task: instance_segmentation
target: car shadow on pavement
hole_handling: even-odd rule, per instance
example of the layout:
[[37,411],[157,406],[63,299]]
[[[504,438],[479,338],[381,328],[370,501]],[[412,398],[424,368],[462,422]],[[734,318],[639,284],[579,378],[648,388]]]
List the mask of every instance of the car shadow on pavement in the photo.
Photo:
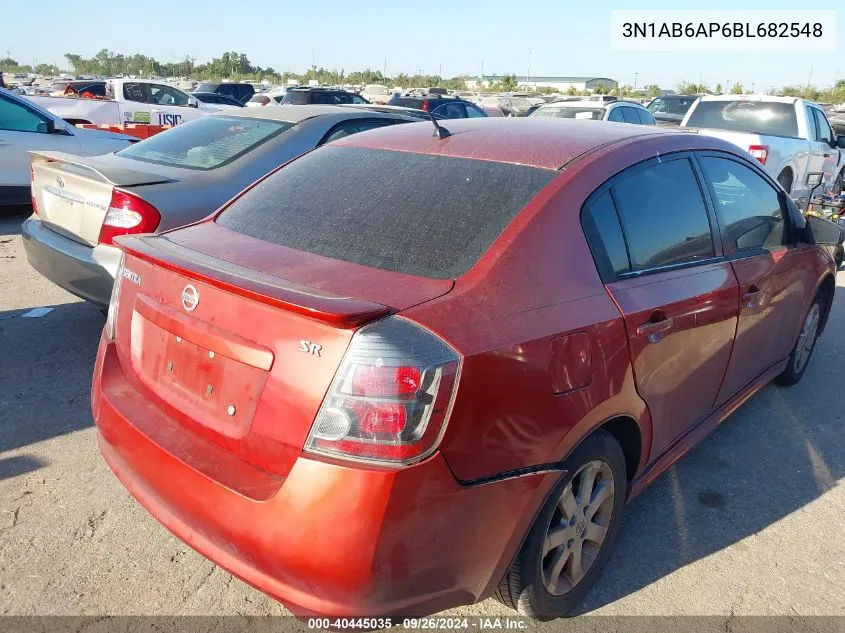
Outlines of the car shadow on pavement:
[[845,476],[845,442],[842,431],[839,360],[845,353],[845,338],[837,333],[845,326],[845,297],[839,296],[833,307],[827,327],[818,344],[801,383],[787,389],[773,385],[765,387],[627,507],[619,537],[598,582],[579,607],[579,613],[592,611],[650,584],[684,566],[734,544],[741,550],[743,539],[757,533],[821,496]]
[[0,311],[0,452],[11,450],[91,426],[90,397],[91,376],[104,317],[96,307],[85,302],[78,301],[56,306],[52,311],[39,318],[25,318],[19,315],[27,310]]
[[33,212],[30,206],[0,206],[0,236],[20,235],[21,231],[21,225],[26,218]]
[[41,459],[26,455],[19,455],[6,458],[0,458],[0,480],[14,477],[34,471],[46,465],[45,461]]

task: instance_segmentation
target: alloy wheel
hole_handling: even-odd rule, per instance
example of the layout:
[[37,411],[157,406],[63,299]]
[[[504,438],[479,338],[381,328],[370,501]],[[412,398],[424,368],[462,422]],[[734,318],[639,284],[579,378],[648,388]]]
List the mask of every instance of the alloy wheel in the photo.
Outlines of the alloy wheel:
[[794,362],[794,367],[796,374],[800,374],[804,368],[811,354],[817,335],[820,316],[820,307],[817,301],[810,309],[803,325],[795,351]]
[[547,530],[543,547],[542,574],[544,585],[550,594],[558,596],[565,594],[577,586],[595,562],[605,540],[612,517],[615,491],[613,474],[609,464],[600,460],[593,460],[584,465],[572,478],[561,494]]

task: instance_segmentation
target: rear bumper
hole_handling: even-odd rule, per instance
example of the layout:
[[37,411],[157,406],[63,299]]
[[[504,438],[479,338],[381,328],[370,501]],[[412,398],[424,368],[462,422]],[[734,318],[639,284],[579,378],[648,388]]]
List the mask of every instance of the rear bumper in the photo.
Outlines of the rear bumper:
[[[367,616],[422,615],[477,601],[491,593],[512,558],[543,499],[554,482],[554,475],[537,475],[469,488],[458,484],[439,452],[421,464],[401,470],[380,470],[329,463],[300,456],[284,479],[258,470],[187,432],[144,398],[125,377],[113,345],[102,338],[93,379],[92,402],[100,449],[108,464],[134,497],[158,520],[184,542],[246,582],[278,599],[298,615]],[[238,472],[224,484],[221,472]],[[179,448],[190,444],[190,450],[180,455]],[[237,462],[220,467],[220,460]]]
[[113,282],[119,263],[121,251],[113,246],[101,245],[92,248],[63,236],[47,227],[33,215],[22,223],[22,238],[28,261],[32,267],[42,275],[60,287],[84,299],[104,307],[109,303]]

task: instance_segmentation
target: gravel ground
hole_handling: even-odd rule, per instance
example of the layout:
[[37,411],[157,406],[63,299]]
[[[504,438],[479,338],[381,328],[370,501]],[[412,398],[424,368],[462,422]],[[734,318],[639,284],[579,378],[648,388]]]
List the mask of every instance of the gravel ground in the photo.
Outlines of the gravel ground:
[[[49,283],[27,265],[18,230],[23,213],[0,210],[0,613],[7,615],[74,615],[78,616],[285,615],[284,607],[225,572],[172,537],[135,502],[112,475],[97,451],[89,403],[90,376],[103,318],[99,311]],[[829,324],[802,383],[790,389],[766,387],[628,507],[620,539],[596,587],[584,602],[582,612],[594,615],[716,615],[727,631],[731,618],[742,615],[845,615],[845,436],[838,360],[845,354],[845,298],[840,289]],[[492,600],[448,612],[470,616],[507,616],[510,612]],[[25,318],[21,314],[41,305],[55,309],[40,318]]]

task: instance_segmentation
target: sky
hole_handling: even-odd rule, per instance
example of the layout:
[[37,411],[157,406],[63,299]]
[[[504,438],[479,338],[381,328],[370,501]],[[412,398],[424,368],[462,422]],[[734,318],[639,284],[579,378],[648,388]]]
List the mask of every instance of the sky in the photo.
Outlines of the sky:
[[612,51],[610,44],[610,10],[633,8],[626,0],[556,0],[463,2],[436,0],[379,3],[332,0],[293,2],[262,0],[178,0],[129,4],[96,0],[40,0],[36,3],[8,2],[3,9],[3,30],[0,51],[21,63],[54,63],[67,68],[63,56],[67,51],[90,57],[102,48],[125,54],[141,53],[165,61],[176,61],[188,54],[203,63],[229,49],[244,53],[256,64],[282,71],[302,72],[312,64],[338,70],[387,69],[387,75],[421,72],[449,77],[464,74],[526,74],[530,68],[530,75],[610,77],[624,84],[656,84],[672,90],[683,80],[702,81],[711,85],[740,82],[749,90],[754,83],[756,90],[808,83],[824,87],[845,76],[845,8],[843,0],[709,0],[690,3],[685,0],[639,0],[639,9],[837,9],[837,53],[677,53]]

